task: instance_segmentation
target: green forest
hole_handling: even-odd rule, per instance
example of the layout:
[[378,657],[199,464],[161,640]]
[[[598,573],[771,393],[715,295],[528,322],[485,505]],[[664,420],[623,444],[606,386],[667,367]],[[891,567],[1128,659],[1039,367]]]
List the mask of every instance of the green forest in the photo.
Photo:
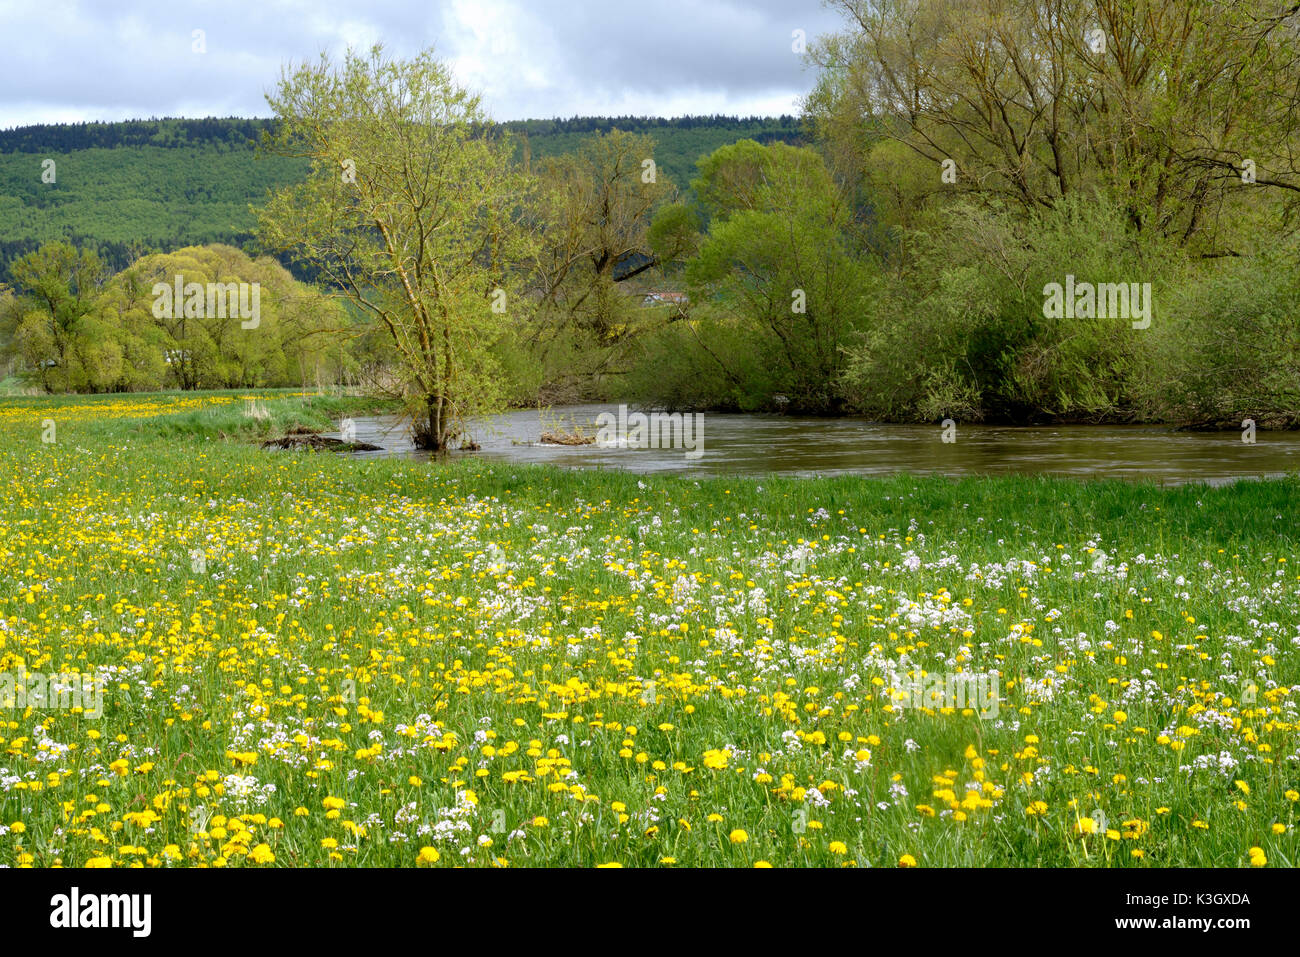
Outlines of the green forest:
[[[249,206],[263,201],[269,192],[307,177],[308,163],[298,159],[256,155],[256,144],[275,127],[271,119],[205,118],[24,126],[0,132],[0,280],[7,276],[11,262],[47,241],[62,239],[96,251],[106,265],[116,272],[144,253],[173,251],[185,246],[218,243],[246,248],[253,238],[254,218]],[[515,152],[541,159],[578,150],[585,137],[614,129],[653,135],[657,165],[678,187],[687,188],[697,158],[738,139],[797,142],[803,137],[801,121],[789,116],[774,118],[710,116],[669,119],[650,117],[594,117],[516,121],[495,125],[515,138]],[[45,160],[54,160],[53,183],[43,179]]]

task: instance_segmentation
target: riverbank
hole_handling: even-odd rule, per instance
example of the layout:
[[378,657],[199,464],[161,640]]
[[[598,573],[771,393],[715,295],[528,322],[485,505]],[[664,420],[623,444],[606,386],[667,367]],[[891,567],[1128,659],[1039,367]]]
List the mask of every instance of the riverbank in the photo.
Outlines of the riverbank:
[[[0,672],[92,672],[103,688],[102,714],[14,701],[0,747],[0,863],[275,865],[898,865],[1294,866],[1300,723],[1291,689],[1300,689],[1295,479],[1173,488],[1040,478],[700,479],[504,464],[469,455],[446,463],[263,452],[225,427],[262,428],[241,397],[210,396],[192,409],[162,399],[65,402],[56,413],[31,399],[0,402]],[[321,408],[275,396],[264,402],[275,426],[312,425]],[[56,420],[55,441],[42,443],[44,419]]]

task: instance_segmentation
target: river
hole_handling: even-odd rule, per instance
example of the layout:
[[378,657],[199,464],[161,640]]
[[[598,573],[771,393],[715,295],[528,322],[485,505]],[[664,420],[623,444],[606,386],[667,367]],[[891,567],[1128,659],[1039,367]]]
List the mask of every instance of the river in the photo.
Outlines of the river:
[[[881,424],[853,418],[830,419],[758,414],[704,414],[702,420],[703,454],[693,458],[682,448],[610,448],[542,445],[537,442],[544,430],[581,425],[589,436],[596,433],[596,417],[603,412],[618,413],[615,405],[577,405],[508,413],[475,423],[471,431],[482,450],[471,454],[501,462],[542,463],[571,468],[610,467],[641,473],[671,473],[700,476],[941,474],[946,476],[1044,474],[1085,478],[1111,477],[1171,484],[1199,481],[1219,485],[1239,478],[1276,476],[1300,470],[1300,433],[1258,432],[1254,443],[1244,442],[1240,431],[1218,433],[1178,432],[1164,427],[1110,426],[1005,427],[958,424],[946,443],[942,426]],[[356,440],[383,446],[384,452],[355,453],[360,456],[424,456],[412,446],[407,427],[395,416],[354,418]]]

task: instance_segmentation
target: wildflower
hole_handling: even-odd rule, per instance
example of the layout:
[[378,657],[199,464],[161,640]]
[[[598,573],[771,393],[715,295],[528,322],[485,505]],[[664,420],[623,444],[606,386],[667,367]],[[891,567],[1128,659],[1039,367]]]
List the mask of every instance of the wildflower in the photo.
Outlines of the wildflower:
[[275,856],[267,843],[262,843],[255,846],[248,854],[249,859],[258,864],[266,864],[275,862]]
[[716,770],[721,770],[727,767],[730,756],[730,752],[726,750],[721,750],[711,749],[704,752],[704,763],[706,767]]

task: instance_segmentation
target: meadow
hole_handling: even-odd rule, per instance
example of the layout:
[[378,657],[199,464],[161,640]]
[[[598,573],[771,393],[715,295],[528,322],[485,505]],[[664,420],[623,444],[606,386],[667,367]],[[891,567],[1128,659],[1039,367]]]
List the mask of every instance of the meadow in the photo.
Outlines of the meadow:
[[[1174,488],[1042,478],[703,480],[490,464],[469,456],[441,464],[259,450],[252,439],[298,423],[320,425],[358,405],[352,400],[272,392],[0,399],[0,673],[87,674],[103,688],[102,711],[0,699],[0,866],[1116,866],[1294,866],[1300,781],[1300,579],[1294,518],[1300,479]],[[988,676],[997,699],[962,708],[907,691],[905,676]]]

